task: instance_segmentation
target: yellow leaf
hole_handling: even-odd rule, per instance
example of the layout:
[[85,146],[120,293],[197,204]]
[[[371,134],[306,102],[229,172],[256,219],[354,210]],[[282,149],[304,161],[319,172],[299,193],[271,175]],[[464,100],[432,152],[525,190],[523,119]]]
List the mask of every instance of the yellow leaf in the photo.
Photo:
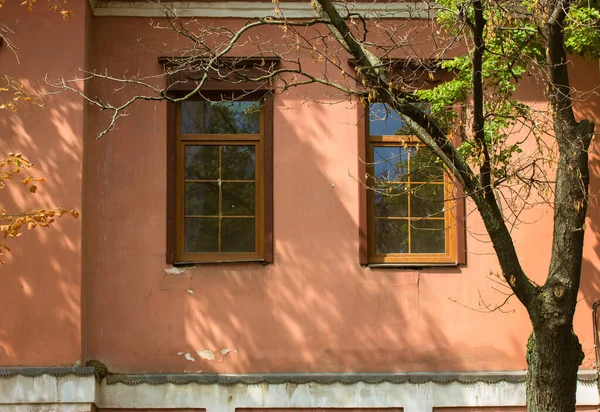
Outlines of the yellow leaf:
[[79,217],[79,213],[78,212],[74,210],[70,210],[69,212],[72,217],[77,218]]

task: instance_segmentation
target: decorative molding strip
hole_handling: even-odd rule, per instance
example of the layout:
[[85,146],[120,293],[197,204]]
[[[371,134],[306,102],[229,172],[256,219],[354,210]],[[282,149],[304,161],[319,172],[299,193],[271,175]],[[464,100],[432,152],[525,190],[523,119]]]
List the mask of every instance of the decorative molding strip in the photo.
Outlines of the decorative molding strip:
[[[168,7],[179,17],[239,18],[259,18],[271,16],[275,16],[274,4],[270,1],[238,1],[204,2],[176,1],[168,3]],[[368,16],[374,16],[386,18],[413,18],[426,19],[434,15],[435,11],[430,4],[423,2],[361,2],[357,3],[348,3],[348,11]],[[153,3],[126,1],[112,1],[90,0],[95,16],[161,17],[165,17],[166,13],[165,5]],[[308,18],[317,16],[315,12],[308,2],[283,2],[278,5],[285,18]]]
[[57,377],[70,376],[68,375],[79,376],[94,376],[95,369],[92,367],[12,367],[4,368],[0,367],[0,379],[18,376],[31,377],[36,377],[46,375]]
[[[127,385],[137,385],[141,384],[160,385],[165,384],[184,385],[194,383],[204,385],[233,385],[238,384],[245,385],[268,384],[303,384],[314,383],[326,385],[337,384],[349,385],[359,383],[376,384],[390,383],[395,384],[408,383],[412,384],[433,383],[443,384],[454,383],[470,384],[477,383],[497,383],[501,382],[524,383],[526,375],[525,371],[491,371],[489,372],[432,372],[368,373],[274,373],[252,374],[121,374],[108,375],[105,381],[106,385],[122,384]],[[596,383],[596,373],[592,370],[579,371],[578,378],[581,383]]]

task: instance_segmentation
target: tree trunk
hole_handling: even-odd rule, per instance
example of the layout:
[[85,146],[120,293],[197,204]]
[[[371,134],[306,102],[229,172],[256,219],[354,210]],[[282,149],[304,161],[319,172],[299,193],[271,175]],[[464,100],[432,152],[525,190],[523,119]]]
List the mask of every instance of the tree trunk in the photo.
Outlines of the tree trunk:
[[535,327],[527,344],[527,360],[528,366],[526,383],[527,407],[527,412],[575,412],[577,372],[584,356],[581,345],[578,338],[572,330],[570,325],[564,325],[559,328],[552,330],[547,323],[543,322]]

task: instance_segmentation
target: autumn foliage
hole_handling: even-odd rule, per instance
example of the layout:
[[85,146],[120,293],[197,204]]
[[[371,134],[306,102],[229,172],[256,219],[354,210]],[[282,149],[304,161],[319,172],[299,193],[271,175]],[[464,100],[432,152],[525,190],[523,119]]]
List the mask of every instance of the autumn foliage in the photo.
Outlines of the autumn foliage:
[[[20,211],[8,211],[0,205],[0,265],[5,263],[3,257],[10,249],[6,242],[8,239],[20,237],[25,229],[29,230],[39,227],[49,227],[56,218],[68,214],[76,219],[79,215],[78,211],[56,207],[48,209],[39,209]],[[34,166],[32,162],[19,153],[9,153],[6,157],[0,160],[0,189],[5,189],[9,183],[20,183],[32,195],[36,193],[38,185],[45,182],[44,178],[32,175],[31,171]],[[43,106],[43,100],[39,94],[28,90],[24,84],[11,76],[0,74],[0,93],[4,96],[0,97],[0,110],[8,110],[7,115],[14,115],[18,110],[18,104],[22,102],[39,106]],[[71,12],[62,6],[67,2],[63,0],[49,0],[50,5],[49,11],[60,13],[64,20],[72,16]],[[21,1],[21,5],[32,10],[36,0]],[[0,35],[17,57],[14,46],[4,34]],[[7,0],[0,0],[0,7],[5,4]]]
[[[30,230],[36,227],[47,227],[55,221],[55,218],[68,214],[75,218],[79,216],[78,212],[74,210],[69,210],[59,207],[48,209],[39,209],[17,212],[11,212],[3,208],[0,211],[0,233],[2,237],[0,239],[0,265],[5,263],[2,257],[6,252],[11,252],[5,241],[9,238],[17,238],[23,234],[22,230],[26,228]],[[35,165],[20,154],[16,153],[9,153],[7,158],[0,161],[0,189],[5,188],[7,183],[19,181],[31,194],[35,193],[39,184],[45,182],[44,178],[32,176],[31,170]]]

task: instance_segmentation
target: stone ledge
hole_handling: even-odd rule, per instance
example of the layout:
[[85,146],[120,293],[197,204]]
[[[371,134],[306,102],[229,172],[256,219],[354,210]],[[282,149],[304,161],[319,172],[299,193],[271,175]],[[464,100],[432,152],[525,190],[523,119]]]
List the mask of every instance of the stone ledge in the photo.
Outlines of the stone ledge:
[[[43,411],[91,411],[94,405],[101,408],[199,408],[211,412],[233,412],[238,408],[355,408],[398,407],[407,412],[431,412],[436,407],[476,407],[525,406],[525,371],[446,372],[394,373],[278,373],[256,374],[136,374],[110,375],[98,383],[93,368],[0,368],[0,412]],[[577,405],[596,405],[599,401],[595,370],[582,370],[579,374]]]
[[[78,410],[86,410],[95,402],[97,382],[92,368],[3,368],[0,372],[0,409],[4,409],[6,405],[30,405],[33,410],[46,410],[33,405],[45,405],[51,409],[48,405],[55,404],[64,405],[67,410],[69,405],[75,405],[74,408]],[[57,410],[63,410],[62,406]]]
[[[524,371],[499,371],[495,372],[444,373],[391,373],[369,374],[354,373],[326,374],[311,374],[303,373],[240,375],[178,375],[174,374],[110,376],[101,382],[98,391],[97,406],[101,408],[189,408],[203,409],[207,412],[234,412],[240,408],[325,408],[401,408],[405,412],[431,412],[440,407],[524,407],[526,401]],[[577,387],[577,404],[582,406],[597,405],[599,398],[593,371],[582,371]]]

